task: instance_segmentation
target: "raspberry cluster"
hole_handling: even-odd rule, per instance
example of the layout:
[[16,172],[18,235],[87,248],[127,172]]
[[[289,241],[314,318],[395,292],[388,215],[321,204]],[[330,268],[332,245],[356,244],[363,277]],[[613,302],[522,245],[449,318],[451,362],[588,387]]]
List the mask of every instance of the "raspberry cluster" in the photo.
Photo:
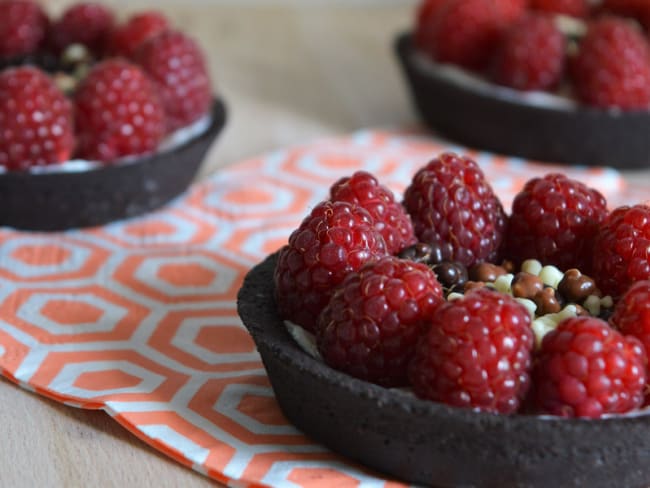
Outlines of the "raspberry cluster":
[[469,158],[445,152],[415,172],[402,203],[370,173],[359,171],[332,184],[328,199],[315,206],[280,251],[273,279],[278,310],[295,338],[312,334],[317,353],[330,366],[360,379],[388,387],[411,387],[418,397],[450,405],[495,413],[543,413],[568,417],[597,417],[628,412],[645,404],[650,337],[650,207],[643,205],[607,210],[607,201],[598,191],[556,172],[529,180],[516,197],[508,215],[477,163]]
[[53,165],[75,158],[109,163],[124,157],[141,155],[155,151],[170,132],[195,122],[209,111],[212,98],[211,84],[204,56],[198,44],[185,34],[176,30],[162,13],[151,11],[135,14],[122,23],[117,22],[112,11],[98,3],[86,2],[71,5],[58,19],[51,19],[34,0],[2,0],[0,4],[0,134],[0,166],[7,170],[25,170],[35,166]]
[[414,39],[419,51],[439,63],[451,63],[491,80],[497,84],[524,91],[544,91],[567,95],[584,104],[595,107],[628,110],[648,109],[650,105],[650,45],[647,34],[650,29],[650,3],[645,0],[603,0],[596,2],[584,0],[424,0],[417,14]]

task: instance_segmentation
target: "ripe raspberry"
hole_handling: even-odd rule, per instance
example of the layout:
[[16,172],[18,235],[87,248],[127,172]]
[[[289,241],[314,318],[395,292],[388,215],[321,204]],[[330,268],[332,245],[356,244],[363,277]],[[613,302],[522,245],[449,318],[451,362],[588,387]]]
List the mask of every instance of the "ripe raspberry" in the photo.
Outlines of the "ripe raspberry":
[[439,14],[450,0],[424,0],[420,5],[416,13],[414,36],[415,45],[420,49],[426,52],[428,47],[433,45],[434,41],[432,35],[433,28],[437,20]]
[[375,228],[373,219],[365,209],[345,202],[335,202],[325,201],[316,206],[289,238],[289,243],[281,250],[274,275],[276,300],[281,317],[300,325],[310,331],[315,331],[318,315],[327,304],[336,286],[341,283],[347,274],[360,268],[364,264],[387,254],[383,238]]
[[23,170],[33,166],[39,166],[57,163],[70,159],[74,146],[73,129],[73,114],[70,102],[47,75],[34,67],[21,67],[8,69],[0,73],[0,144],[0,165],[12,170]]
[[52,27],[50,34],[50,41],[54,51],[61,52],[69,45],[77,43],[84,45],[97,55],[103,53],[107,41],[115,23],[114,15],[109,9],[98,3],[88,2],[83,2],[72,5]]
[[415,356],[410,366],[409,375],[415,392],[418,396],[456,406],[466,407],[484,411],[509,414],[517,410],[530,385],[529,370],[531,366],[531,352],[534,342],[530,316],[526,309],[511,296],[486,288],[471,290],[463,298],[441,304],[435,311],[430,328],[423,335],[418,343]]
[[582,18],[587,17],[589,13],[589,5],[587,0],[531,0],[531,9],[540,11]]
[[46,15],[38,4],[29,0],[2,0],[0,4],[0,58],[9,58],[33,53],[38,50],[45,38],[47,32],[49,21]]
[[413,354],[417,340],[430,322],[435,308],[444,301],[442,288],[431,269],[425,265],[388,256],[374,262],[368,263],[359,271],[348,274],[320,315],[317,327],[318,347],[327,365],[361,379],[386,386],[401,386],[407,384],[407,366]]
[[134,60],[146,71],[153,80],[160,94],[165,108],[169,131],[185,126],[201,117],[208,112],[212,99],[212,92],[210,79],[202,51],[194,41],[182,33],[173,31],[168,31],[150,39],[139,48],[134,56]]
[[623,413],[642,405],[646,375],[645,370],[646,357],[643,346],[635,337],[625,337],[613,329],[603,320],[591,317],[577,317],[564,320],[552,331],[545,335],[533,371],[536,404],[545,412],[564,417],[581,417],[598,418],[607,413]]
[[571,66],[571,71],[577,95],[584,103],[598,107],[618,107],[625,110],[647,108],[650,103],[650,47],[641,33],[629,21],[613,18],[603,18],[592,23],[580,45],[578,54]]
[[641,341],[645,348],[646,352],[650,350],[650,281],[645,280],[637,282],[631,286],[618,302],[610,319],[610,323],[620,331],[624,335],[630,335],[635,337]]
[[505,33],[504,37],[496,51],[493,75],[494,82],[520,90],[548,90],[554,88],[561,79],[564,64],[566,47],[564,36],[555,25],[550,17],[539,15],[529,15],[516,23]]
[[467,268],[479,262],[497,260],[506,225],[506,216],[499,200],[486,180],[479,166],[471,159],[446,152],[430,162],[417,172],[405,193],[404,204],[412,219],[416,235],[420,241],[432,244],[449,243],[453,244],[453,255],[449,259],[464,264]]
[[496,6],[494,0],[449,0],[436,16],[429,35],[426,36],[428,44],[419,46],[424,52],[440,62],[451,63],[471,69],[480,69],[486,66],[490,59],[497,44],[502,31],[509,22],[507,10]]
[[552,264],[563,270],[577,268],[584,272],[589,273],[591,267],[593,241],[600,225],[607,215],[606,200],[598,191],[587,186],[562,174],[553,173],[540,178],[534,178],[528,181],[514,199],[505,239],[505,256],[518,264],[529,258],[537,259],[544,264]]
[[340,179],[330,188],[330,200],[335,201],[343,201],[363,207],[368,211],[375,222],[375,226],[384,238],[388,254],[397,254],[400,250],[417,242],[414,233],[410,217],[402,205],[395,201],[392,191],[380,184],[374,176],[364,171],[357,171],[352,176]]
[[634,282],[650,279],[650,256],[647,251],[650,247],[650,207],[645,205],[636,205],[632,207],[625,206],[617,208],[605,219],[596,235],[593,252],[592,276],[603,293],[611,295],[616,299],[625,293]]
[[164,110],[151,82],[140,68],[120,59],[110,59],[95,66],[79,86],[75,94],[75,112],[79,145],[78,151],[80,157],[107,162],[123,156],[143,154],[155,150],[165,133],[165,125]]
[[155,11],[148,11],[132,16],[127,23],[117,27],[113,32],[109,44],[109,52],[115,56],[122,56],[128,58],[132,57],[140,46],[149,39],[166,31],[169,27],[169,21],[162,13]]

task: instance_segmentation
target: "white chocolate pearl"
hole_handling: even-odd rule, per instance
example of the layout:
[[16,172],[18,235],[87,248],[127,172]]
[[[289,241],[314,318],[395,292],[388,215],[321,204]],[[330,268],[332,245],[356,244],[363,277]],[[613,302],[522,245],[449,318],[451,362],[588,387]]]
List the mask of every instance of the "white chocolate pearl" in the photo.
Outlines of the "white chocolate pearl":
[[543,283],[556,289],[564,276],[564,274],[556,267],[551,265],[547,265],[542,268],[539,274],[539,276]]
[[514,299],[521,304],[526,308],[529,313],[531,317],[531,321],[535,319],[535,314],[537,307],[536,303],[530,299],[517,297]]
[[535,259],[528,259],[523,262],[521,267],[521,271],[522,271],[538,276],[542,270],[542,266],[541,262]]
[[511,294],[511,285],[514,275],[509,273],[500,276],[495,280],[494,285],[497,291],[504,293]]

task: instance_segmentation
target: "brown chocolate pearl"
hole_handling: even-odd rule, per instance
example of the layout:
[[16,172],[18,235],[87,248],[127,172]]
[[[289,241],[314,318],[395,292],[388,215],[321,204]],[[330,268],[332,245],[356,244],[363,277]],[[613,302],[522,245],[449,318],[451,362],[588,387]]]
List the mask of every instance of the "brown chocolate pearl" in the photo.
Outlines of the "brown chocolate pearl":
[[501,266],[506,272],[507,273],[514,273],[516,268],[515,267],[514,262],[509,260],[504,260],[501,265]]
[[422,242],[419,242],[411,246],[406,247],[399,252],[398,257],[402,259],[405,259],[420,263],[429,263],[431,256],[432,249],[430,245]]
[[446,261],[451,261],[453,254],[453,245],[450,243],[444,243],[434,242],[429,244],[431,247],[431,254],[429,262],[431,264],[438,264],[442,263]]
[[589,311],[580,305],[578,304],[574,304],[574,305],[576,308],[576,312],[578,316],[590,316],[590,315]]
[[555,290],[551,287],[546,287],[537,293],[533,298],[533,300],[537,306],[536,314],[539,316],[544,315],[551,313],[556,313],[561,310],[561,306],[555,295]]
[[558,286],[558,289],[568,302],[581,302],[596,291],[596,286],[594,280],[587,276],[582,274],[578,269],[573,268],[566,271]]
[[464,286],[464,290],[463,288],[464,293],[466,293],[472,290],[482,288],[486,286],[485,282],[477,281],[467,281]]
[[500,276],[506,274],[506,270],[502,267],[488,262],[484,262],[474,265],[469,271],[469,278],[474,281],[487,282],[493,282]]
[[467,282],[467,271],[465,266],[460,263],[451,261],[445,261],[435,265],[432,268],[443,288],[447,289],[451,289],[456,287],[461,288]]
[[523,298],[532,298],[545,288],[542,281],[538,276],[525,272],[519,272],[514,277],[512,281],[511,286],[513,296]]

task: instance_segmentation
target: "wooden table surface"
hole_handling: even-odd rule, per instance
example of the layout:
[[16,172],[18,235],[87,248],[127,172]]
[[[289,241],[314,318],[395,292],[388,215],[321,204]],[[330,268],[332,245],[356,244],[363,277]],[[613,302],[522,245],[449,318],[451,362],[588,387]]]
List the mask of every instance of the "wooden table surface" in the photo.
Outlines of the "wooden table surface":
[[[413,122],[415,118],[393,55],[392,44],[395,35],[409,26],[414,2],[405,0],[229,0],[167,0],[156,4],[179,28],[193,34],[206,50],[216,86],[230,108],[227,127],[210,153],[202,175],[215,171],[219,167],[271,149],[328,135],[344,133],[362,127],[399,125]],[[215,486],[214,482],[175,463],[137,439],[102,412],[77,410],[39,397],[2,380],[0,384],[0,487],[57,486],[137,487]],[[106,2],[125,13],[144,9],[152,4],[140,0]],[[59,12],[69,1],[49,1],[52,12]],[[649,179],[647,171],[629,177]]]

